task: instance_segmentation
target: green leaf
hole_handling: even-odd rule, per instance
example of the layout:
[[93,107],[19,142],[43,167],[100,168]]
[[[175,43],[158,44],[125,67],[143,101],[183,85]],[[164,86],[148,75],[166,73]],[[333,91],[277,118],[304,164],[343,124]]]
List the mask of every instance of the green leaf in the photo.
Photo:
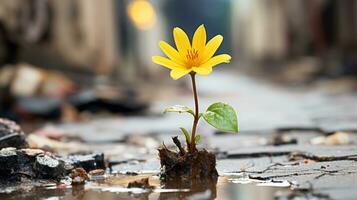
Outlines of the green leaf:
[[184,134],[187,142],[190,143],[190,134],[189,133],[185,128],[181,127],[180,128],[181,130]]
[[195,144],[197,144],[200,140],[201,139],[200,135],[196,135],[195,138]]
[[173,105],[175,106],[171,106],[165,109],[164,112],[164,113],[171,112],[175,112],[182,113],[186,112],[192,114],[194,117],[194,113],[192,109],[186,106],[180,105]]
[[203,113],[203,117],[205,120],[207,122],[214,127],[222,131],[233,132],[238,132],[238,122],[236,113],[234,109],[229,105],[224,103],[219,102],[213,104],[208,107],[205,113]]

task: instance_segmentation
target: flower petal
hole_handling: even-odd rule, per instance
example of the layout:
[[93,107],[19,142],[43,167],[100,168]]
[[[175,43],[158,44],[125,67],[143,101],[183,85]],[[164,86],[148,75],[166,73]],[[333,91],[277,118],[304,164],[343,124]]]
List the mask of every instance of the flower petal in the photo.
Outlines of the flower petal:
[[193,67],[192,70],[200,75],[201,75],[205,76],[210,74],[212,71],[212,67]]
[[172,46],[167,43],[163,41],[161,41],[160,40],[159,45],[161,49],[172,61],[181,65],[184,65],[184,60],[183,62],[181,58],[180,55],[177,50],[172,47]]
[[223,63],[229,63],[231,59],[231,56],[227,54],[221,54],[216,56],[215,56],[208,60],[207,62],[200,66],[200,67],[205,68],[211,68],[215,66],[216,65]]
[[170,76],[175,80],[176,80],[182,77],[190,72],[192,70],[187,70],[173,69],[172,71],[171,69]]
[[153,56],[152,59],[153,62],[155,63],[163,66],[170,69],[176,69],[181,67],[180,65],[174,62],[173,61],[161,56]]
[[215,53],[221,44],[223,40],[223,36],[219,35],[218,35],[214,37],[207,43],[204,54],[202,58],[202,61],[205,62],[209,60]]
[[177,27],[173,29],[173,32],[174,40],[179,53],[180,53],[181,57],[185,57],[187,50],[191,49],[191,47],[189,39],[186,33],[181,29]]
[[196,50],[199,50],[197,51],[202,53],[201,54],[203,53],[205,45],[206,45],[206,31],[204,26],[202,23],[197,29],[194,34],[192,42],[192,48]]

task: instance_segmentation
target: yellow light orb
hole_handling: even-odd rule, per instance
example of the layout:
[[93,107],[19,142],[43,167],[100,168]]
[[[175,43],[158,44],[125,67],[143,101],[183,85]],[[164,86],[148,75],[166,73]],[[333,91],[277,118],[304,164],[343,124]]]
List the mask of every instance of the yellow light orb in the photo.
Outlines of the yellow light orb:
[[152,5],[149,1],[145,0],[134,0],[128,5],[127,10],[128,15],[130,19],[138,29],[145,30],[149,29],[150,28],[155,24],[156,18],[156,13]]

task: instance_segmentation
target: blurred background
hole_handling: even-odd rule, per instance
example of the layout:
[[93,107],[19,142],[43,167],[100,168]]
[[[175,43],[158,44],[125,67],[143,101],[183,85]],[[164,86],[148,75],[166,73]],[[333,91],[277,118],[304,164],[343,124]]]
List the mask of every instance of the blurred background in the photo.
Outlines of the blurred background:
[[[141,116],[149,118],[159,115],[164,106],[183,103],[192,105],[191,88],[187,77],[176,81],[170,80],[168,70],[151,62],[151,55],[162,55],[158,45],[159,40],[164,40],[173,45],[172,31],[175,26],[183,28],[191,38],[198,25],[205,24],[209,39],[218,34],[224,35],[224,40],[218,52],[224,52],[232,55],[232,63],[216,67],[212,76],[199,78],[198,83],[203,107],[216,100],[226,101],[234,105],[238,111],[241,130],[273,128],[284,126],[306,126],[337,125],[336,120],[352,124],[357,121],[357,112],[352,105],[355,100],[357,65],[356,49],[357,39],[357,1],[353,0],[264,0],[154,0],[60,0],[1,0],[0,8],[0,115],[17,121],[24,124],[26,130],[34,130],[38,124],[50,122],[84,122],[97,117],[102,118],[113,116]],[[151,126],[162,127],[160,123],[148,122]],[[172,123],[177,127],[177,116]]]

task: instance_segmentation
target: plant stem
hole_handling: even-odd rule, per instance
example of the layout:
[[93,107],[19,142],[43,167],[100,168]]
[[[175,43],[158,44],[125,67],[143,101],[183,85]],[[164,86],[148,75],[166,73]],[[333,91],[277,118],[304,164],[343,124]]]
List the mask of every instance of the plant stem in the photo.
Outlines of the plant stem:
[[196,146],[195,139],[196,131],[199,119],[199,112],[198,97],[197,93],[195,77],[196,73],[192,72],[191,74],[190,72],[192,83],[193,91],[195,106],[194,120],[192,130],[191,137],[191,141],[189,149],[189,152],[192,153],[195,151],[196,151]]

